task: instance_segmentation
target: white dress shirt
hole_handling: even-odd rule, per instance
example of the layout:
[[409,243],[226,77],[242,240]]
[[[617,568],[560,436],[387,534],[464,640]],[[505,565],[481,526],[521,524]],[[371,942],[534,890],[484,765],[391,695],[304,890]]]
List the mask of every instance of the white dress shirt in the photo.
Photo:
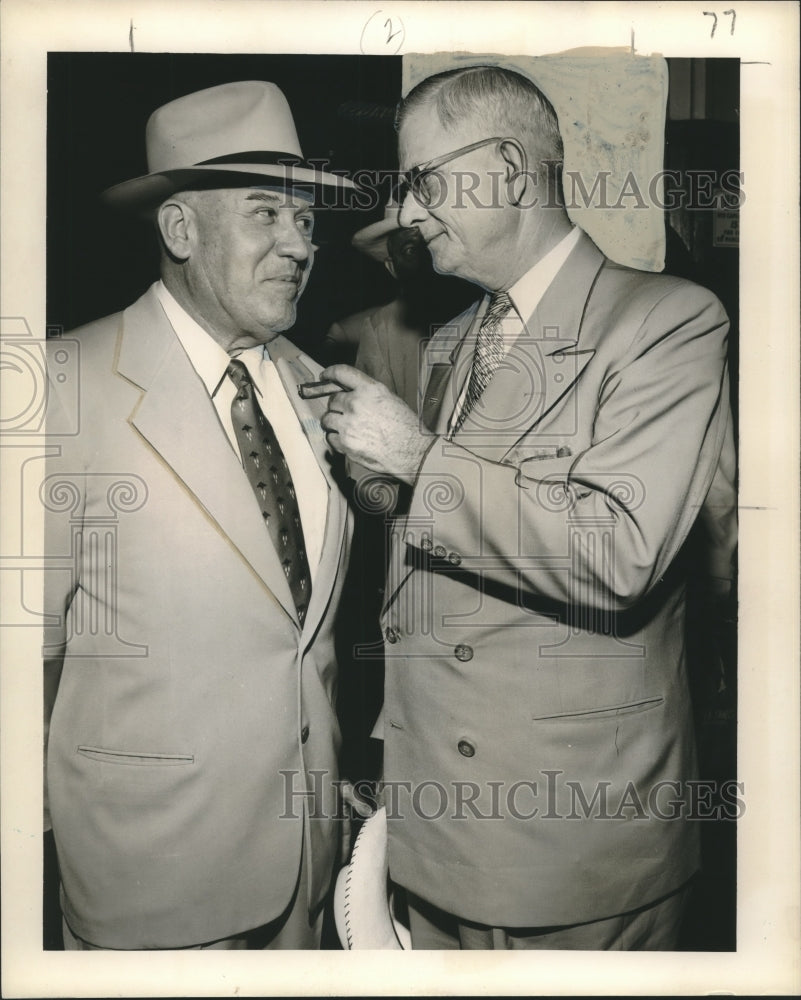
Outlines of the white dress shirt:
[[[578,227],[574,227],[571,231],[513,285],[507,290],[513,307],[501,321],[501,328],[504,353],[507,353],[517,338],[525,329],[525,318],[531,317],[542,298],[578,241],[581,231]],[[448,438],[452,433],[466,398],[472,364],[469,366],[448,426]],[[474,324],[481,324],[490,302],[490,296],[486,295],[474,319]]]
[[[313,580],[320,559],[327,511],[328,485],[305,435],[276,368],[269,356],[268,345],[252,347],[235,356],[246,365],[258,396],[261,409],[273,428],[289,467],[300,511],[307,557]],[[160,280],[155,290],[166,315],[196,372],[205,385],[222,426],[235,453],[242,460],[230,413],[236,387],[226,372],[231,357],[180,305]]]

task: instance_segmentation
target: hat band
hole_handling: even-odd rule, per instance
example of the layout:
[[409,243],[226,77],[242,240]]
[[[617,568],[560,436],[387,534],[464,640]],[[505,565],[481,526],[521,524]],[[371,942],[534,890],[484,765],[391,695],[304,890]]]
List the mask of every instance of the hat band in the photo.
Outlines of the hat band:
[[223,164],[259,164],[283,166],[301,166],[313,169],[310,165],[300,157],[286,152],[274,151],[248,151],[228,154],[197,162],[196,166]]

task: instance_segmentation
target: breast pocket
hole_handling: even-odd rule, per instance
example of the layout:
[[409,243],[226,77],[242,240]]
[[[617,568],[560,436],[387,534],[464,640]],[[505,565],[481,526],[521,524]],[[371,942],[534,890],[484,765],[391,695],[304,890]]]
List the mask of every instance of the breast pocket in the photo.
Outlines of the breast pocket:
[[568,474],[576,460],[570,445],[566,443],[544,444],[532,438],[519,443],[505,456],[504,463],[517,467],[519,480],[544,481],[562,481]]

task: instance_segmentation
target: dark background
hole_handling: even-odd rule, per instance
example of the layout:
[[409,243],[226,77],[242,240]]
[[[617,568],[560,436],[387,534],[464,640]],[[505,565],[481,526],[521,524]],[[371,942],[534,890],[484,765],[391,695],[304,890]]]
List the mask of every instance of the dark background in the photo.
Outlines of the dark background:
[[[397,170],[393,117],[401,86],[401,57],[89,53],[50,53],[48,62],[47,333],[52,336],[130,305],[158,276],[157,242],[149,223],[105,209],[96,196],[107,187],[147,172],[144,143],[145,126],[151,111],[177,97],[228,81],[263,78],[275,82],[288,98],[306,159],[327,159],[330,170]],[[376,562],[377,529],[361,520],[354,541],[354,556],[341,620],[339,709],[345,737],[343,771],[353,779],[377,776],[377,744],[368,738],[381,698],[382,659],[353,659],[353,644],[378,641],[377,618],[382,567]],[[665,140],[666,169],[722,171],[739,168],[739,61],[668,59],[670,82]],[[380,203],[367,210],[318,212],[314,241],[321,246],[290,337],[317,360],[325,361],[324,336],[332,321],[391,299],[396,289],[381,266],[349,247],[353,232],[382,217],[388,183]],[[720,782],[736,777],[736,596],[724,607],[711,606],[691,579],[687,639],[697,727],[701,777]],[[683,933],[683,950],[711,951],[735,949],[736,879],[736,828],[733,822],[702,823],[703,870],[696,884]],[[738,248],[714,246],[714,212],[680,208],[666,216],[666,270],[698,281],[717,293],[731,317],[732,403],[737,414]],[[44,948],[61,948],[57,865],[51,836],[45,838]],[[329,922],[323,944],[339,947]]]
[[[189,54],[49,53],[48,64],[47,325],[67,330],[128,306],[159,276],[157,244],[150,224],[104,207],[97,195],[114,184],[147,173],[144,136],[147,119],[156,108],[180,96],[231,81],[263,78],[277,84],[287,97],[306,159],[327,159],[330,169],[396,171],[397,161],[393,118],[401,87],[401,57],[337,56],[252,56]],[[393,285],[383,269],[348,245],[355,230],[384,216],[382,205],[369,210],[322,210],[317,217],[314,241],[321,247],[299,309],[293,339],[314,354],[332,320],[393,297]]]

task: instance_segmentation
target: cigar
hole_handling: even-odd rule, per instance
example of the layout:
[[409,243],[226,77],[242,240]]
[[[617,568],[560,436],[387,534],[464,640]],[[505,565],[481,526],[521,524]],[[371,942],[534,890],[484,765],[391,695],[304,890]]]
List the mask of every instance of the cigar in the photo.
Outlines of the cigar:
[[312,399],[327,396],[343,390],[341,386],[334,382],[322,380],[324,381],[315,381],[298,384],[298,393],[302,399]]

